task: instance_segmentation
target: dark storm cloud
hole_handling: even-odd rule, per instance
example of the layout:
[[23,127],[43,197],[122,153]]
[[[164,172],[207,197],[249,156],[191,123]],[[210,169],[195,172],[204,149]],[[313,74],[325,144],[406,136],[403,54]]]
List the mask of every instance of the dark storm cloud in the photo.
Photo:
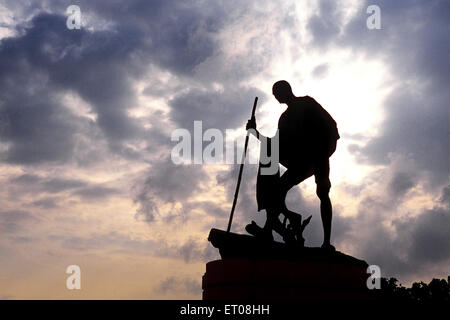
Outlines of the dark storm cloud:
[[72,194],[80,196],[82,199],[87,200],[103,200],[111,196],[115,195],[120,194],[120,191],[114,188],[99,185],[95,186],[90,186],[83,188],[79,189]]
[[449,128],[448,109],[447,92],[439,92],[432,96],[433,90],[428,90],[426,97],[422,96],[415,98],[414,93],[409,90],[404,90],[408,92],[398,92],[391,95],[385,100],[385,108],[388,116],[380,128],[381,135],[372,139],[365,147],[357,149],[356,154],[359,159],[373,163],[387,164],[389,153],[398,153],[407,155],[417,162],[419,170],[424,170],[430,174],[430,184],[439,186],[447,181],[449,172],[449,160],[448,137]]
[[18,163],[36,163],[48,161],[63,161],[72,158],[76,141],[75,133],[88,134],[92,132],[83,132],[88,124],[80,126],[80,119],[69,111],[58,98],[58,94],[74,90],[87,101],[91,103],[97,113],[99,126],[114,142],[135,132],[134,126],[119,105],[126,106],[127,91],[119,63],[115,66],[112,55],[121,53],[113,46],[118,46],[120,42],[111,36],[81,31],[71,32],[65,26],[65,17],[48,14],[40,14],[34,18],[21,36],[3,39],[0,46],[0,82],[5,89],[0,96],[0,112],[6,121],[6,128],[0,131],[3,140],[11,145],[3,157],[6,161]]
[[194,2],[187,4],[172,0],[160,0],[150,1],[135,0],[126,2],[116,1],[80,1],[80,7],[87,12],[91,11],[102,18],[113,23],[120,28],[129,29],[127,35],[139,39],[153,62],[176,73],[190,73],[196,66],[214,53],[217,48],[214,35],[223,25],[225,17],[225,7],[214,3]]
[[[136,217],[148,222],[153,222],[156,218],[171,219],[178,215],[178,213],[170,212],[166,216],[162,216],[158,208],[160,203],[173,204],[177,201],[183,204],[193,195],[198,191],[204,189],[208,177],[203,167],[199,165],[175,165],[170,158],[164,157],[164,158],[154,162],[149,170],[142,175],[146,177],[143,181],[138,181],[133,188],[134,200],[139,206]],[[185,219],[190,213],[181,211]]]
[[[146,66],[154,64],[177,75],[189,75],[197,65],[216,53],[217,45],[214,35],[219,31],[226,18],[224,5],[197,3],[187,6],[171,1],[132,1],[125,3],[112,2],[104,3],[80,1],[81,11],[113,24],[109,29],[92,31],[85,30],[68,30],[65,25],[65,17],[59,14],[65,11],[65,7],[57,2],[49,1],[43,6],[55,12],[38,14],[22,28],[19,36],[3,39],[0,51],[1,71],[0,81],[9,86],[6,94],[2,96],[1,119],[7,119],[6,133],[2,131],[3,138],[10,146],[3,158],[11,162],[28,163],[59,160],[63,161],[75,156],[77,142],[74,136],[92,125],[99,127],[114,151],[128,157],[140,156],[127,149],[122,142],[143,137],[144,132],[136,121],[126,115],[127,109],[137,103],[129,81],[141,78]],[[228,89],[222,93],[206,91],[209,84],[202,89],[193,89],[186,94],[178,95],[172,102],[173,109],[170,114],[177,124],[192,125],[192,119],[204,120],[206,125],[219,128],[234,127],[244,121],[255,95],[262,97],[262,93],[250,88]],[[74,125],[76,117],[63,107],[54,95],[66,92],[75,92],[86,102],[97,117],[97,121]],[[22,112],[17,112],[23,105],[30,106]],[[163,137],[156,138],[164,144]],[[42,96],[41,103],[35,98]],[[15,2],[8,3],[12,8]],[[97,134],[96,139],[103,139]]]
[[18,163],[36,163],[48,161],[65,161],[74,156],[75,134],[85,129],[75,125],[77,119],[54,96],[59,93],[74,92],[87,102],[97,117],[96,124],[104,134],[112,150],[125,156],[135,158],[139,156],[126,147],[125,142],[142,138],[145,131],[138,122],[128,116],[127,110],[138,103],[130,81],[140,78],[146,70],[145,66],[155,64],[176,74],[186,74],[192,72],[193,68],[215,52],[216,45],[212,35],[219,29],[222,14],[220,8],[211,11],[211,7],[205,8],[200,5],[184,6],[177,2],[165,1],[130,1],[125,4],[112,2],[105,3],[79,2],[82,11],[113,23],[114,27],[106,30],[89,31],[83,28],[79,30],[67,30],[66,25],[65,8],[60,3],[49,1],[45,7],[51,8],[55,13],[39,13],[26,25],[20,27],[22,31],[18,36],[1,40],[0,49],[0,82],[5,89],[0,96],[0,118],[4,127],[0,132],[2,139],[10,145],[8,151],[2,155],[2,160]]
[[445,187],[442,193],[442,196],[440,200],[442,203],[448,207],[450,207],[450,186],[446,186],[448,187]]
[[36,187],[43,191],[53,193],[84,187],[88,184],[83,181],[77,179],[51,178],[47,178],[32,174],[24,174],[10,179],[11,183],[20,185],[24,187]]
[[[46,96],[34,96],[27,93],[26,88],[21,92],[17,92],[16,96],[9,99],[4,96],[0,97],[0,115],[5,119],[3,128],[0,131],[1,141],[9,144],[7,151],[0,155],[0,160],[14,163],[27,164],[45,161],[65,161],[70,157],[74,149],[75,141],[73,138],[76,128],[76,119],[66,110],[59,108],[53,99]],[[4,81],[11,81],[10,76]],[[9,86],[3,86],[7,91]]]
[[[9,182],[13,185],[20,187],[21,193],[29,193],[35,195],[42,193],[49,193],[54,194],[68,191],[84,200],[100,200],[115,195],[120,194],[119,190],[115,188],[100,184],[95,184],[85,181],[77,179],[69,179],[63,178],[47,177],[31,174],[24,174],[10,179]],[[38,200],[34,200],[31,205],[39,207],[50,208],[56,206],[56,198],[50,198],[46,197]]]
[[414,177],[407,173],[403,172],[397,172],[392,178],[392,179],[389,184],[389,188],[395,197],[401,196],[403,195],[409,190],[416,185],[416,181],[415,181]]
[[411,245],[409,250],[409,254],[414,261],[428,263],[438,263],[450,259],[450,203],[448,200],[448,195],[450,184],[442,189],[442,195],[434,208],[426,211],[420,215],[407,221],[400,221],[397,229],[401,230],[405,233],[409,233],[411,240]]
[[227,89],[222,92],[216,91],[215,92],[195,89],[177,96],[169,102],[172,107],[170,117],[182,128],[188,128],[192,130],[194,120],[202,120],[204,130],[209,128],[228,129],[232,129],[243,124],[250,114],[253,101],[256,95],[260,98],[259,103],[263,104],[265,95],[260,91],[253,88],[233,88]]
[[[176,73],[189,73],[200,63],[213,54],[217,48],[214,35],[223,25],[226,18],[226,6],[213,3],[196,2],[185,4],[171,0],[157,0],[153,1],[134,0],[126,2],[116,1],[76,1],[82,14],[91,15],[93,26],[98,27],[95,22],[109,24],[113,32],[97,32],[103,37],[109,38],[109,42],[99,46],[91,43],[93,51],[107,49],[117,49],[105,55],[107,58],[116,55],[125,53],[128,49],[136,49],[136,53],[147,56],[150,62],[155,63]],[[64,16],[67,5],[58,1],[47,1],[42,7]],[[122,65],[131,57],[123,56]],[[14,1],[9,4],[14,7]]]
[[420,263],[438,263],[450,259],[450,208],[435,208],[435,209],[427,211],[414,220],[412,221],[408,221],[404,229],[408,230],[408,225],[411,229],[409,233],[411,239],[411,246],[409,252],[411,259]]

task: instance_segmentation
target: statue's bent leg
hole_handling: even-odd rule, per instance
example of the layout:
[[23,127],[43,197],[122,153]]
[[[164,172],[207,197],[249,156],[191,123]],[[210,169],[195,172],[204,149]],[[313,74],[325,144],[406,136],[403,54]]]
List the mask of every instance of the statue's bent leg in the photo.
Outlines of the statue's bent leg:
[[302,170],[294,170],[290,169],[286,170],[284,174],[280,177],[280,196],[281,202],[280,204],[281,208],[281,212],[291,221],[297,218],[298,214],[292,211],[287,208],[285,202],[288,191],[294,186],[300,183],[306,179],[313,175],[313,170],[309,168]]
[[280,192],[283,205],[285,205],[285,199],[288,191],[294,186],[300,183],[306,179],[313,175],[313,171],[310,167],[309,169],[302,170],[294,169],[296,170],[290,169],[286,170],[280,178]]

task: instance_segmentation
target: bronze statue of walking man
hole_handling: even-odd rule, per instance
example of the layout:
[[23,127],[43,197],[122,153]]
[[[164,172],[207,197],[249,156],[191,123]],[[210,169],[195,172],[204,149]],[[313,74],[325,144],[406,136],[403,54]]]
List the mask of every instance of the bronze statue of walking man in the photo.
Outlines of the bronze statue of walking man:
[[[289,221],[291,226],[299,230],[293,232],[301,232],[306,224],[298,222],[302,220],[300,215],[287,209],[285,202],[287,192],[294,186],[314,175],[317,188],[316,193],[320,200],[320,208],[324,234],[322,248],[335,250],[331,243],[332,206],[329,196],[331,185],[329,177],[330,168],[329,163],[329,158],[335,151],[339,135],[336,123],[327,111],[317,102],[309,96],[297,97],[293,94],[290,84],[282,79],[274,84],[272,90],[273,94],[280,104],[287,104],[287,109],[280,117],[278,124],[279,154],[279,162],[288,169],[280,176],[279,171],[274,175],[265,176],[261,174],[261,163],[258,172],[257,192],[258,210],[266,209],[267,217],[266,223],[261,234],[266,238],[272,238],[272,230],[282,235],[286,243],[292,240],[292,235],[284,228],[278,217],[282,212]],[[245,127],[259,139],[265,138],[256,128],[256,121],[250,119]],[[253,222],[246,231],[250,231],[256,226]]]

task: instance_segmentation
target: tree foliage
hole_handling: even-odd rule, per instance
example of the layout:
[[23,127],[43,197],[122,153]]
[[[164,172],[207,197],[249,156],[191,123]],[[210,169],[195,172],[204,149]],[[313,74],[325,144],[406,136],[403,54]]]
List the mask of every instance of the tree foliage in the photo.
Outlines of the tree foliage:
[[410,288],[407,288],[398,283],[397,278],[381,278],[381,288],[377,293],[379,297],[384,300],[394,301],[427,303],[430,302],[450,302],[450,276],[448,276],[447,280],[443,279],[434,279],[427,284],[421,281],[419,282],[414,282]]

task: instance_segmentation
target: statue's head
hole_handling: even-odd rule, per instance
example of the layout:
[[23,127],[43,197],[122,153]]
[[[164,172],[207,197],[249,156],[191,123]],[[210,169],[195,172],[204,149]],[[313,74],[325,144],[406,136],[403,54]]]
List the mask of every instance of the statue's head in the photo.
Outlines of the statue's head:
[[294,97],[291,86],[288,82],[284,80],[280,80],[275,83],[272,88],[272,92],[276,99],[281,103],[286,103]]

